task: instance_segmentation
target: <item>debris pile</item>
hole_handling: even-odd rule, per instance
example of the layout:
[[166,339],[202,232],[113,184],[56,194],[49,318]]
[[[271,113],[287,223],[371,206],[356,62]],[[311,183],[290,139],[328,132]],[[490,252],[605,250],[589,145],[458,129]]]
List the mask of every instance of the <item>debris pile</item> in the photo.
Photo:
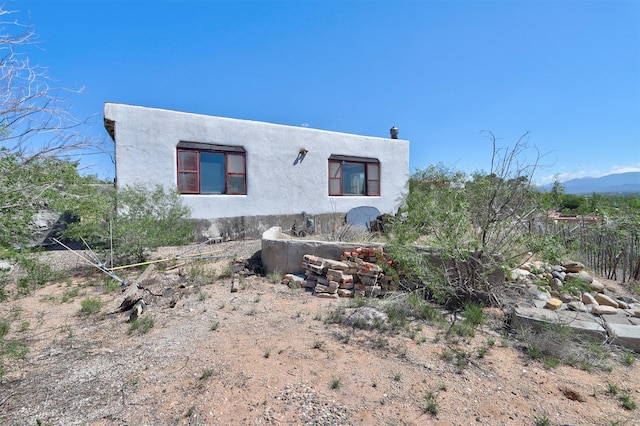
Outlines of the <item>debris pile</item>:
[[282,283],[291,286],[300,286],[312,290],[316,296],[326,298],[351,297],[357,296],[368,297],[380,296],[396,289],[393,276],[387,273],[381,265],[392,265],[392,261],[384,255],[382,246],[358,247],[353,251],[345,251],[339,260],[329,259],[307,254],[303,256],[302,266],[305,270],[304,276],[292,274],[285,274]]

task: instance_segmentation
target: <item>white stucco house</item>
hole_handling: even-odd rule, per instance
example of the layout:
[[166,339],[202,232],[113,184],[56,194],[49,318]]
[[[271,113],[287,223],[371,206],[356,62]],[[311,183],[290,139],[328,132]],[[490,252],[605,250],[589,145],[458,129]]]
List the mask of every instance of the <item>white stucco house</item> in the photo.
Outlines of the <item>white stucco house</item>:
[[189,206],[203,236],[214,237],[218,235],[230,238],[256,237],[272,226],[280,226],[286,230],[294,226],[311,226],[317,232],[330,232],[344,221],[345,213],[354,207],[373,206],[383,213],[395,213],[406,191],[409,174],[409,141],[399,139],[363,136],[285,125],[196,114],[106,102],[104,110],[105,127],[115,143],[116,187],[135,183],[156,184],[178,189],[185,204]]

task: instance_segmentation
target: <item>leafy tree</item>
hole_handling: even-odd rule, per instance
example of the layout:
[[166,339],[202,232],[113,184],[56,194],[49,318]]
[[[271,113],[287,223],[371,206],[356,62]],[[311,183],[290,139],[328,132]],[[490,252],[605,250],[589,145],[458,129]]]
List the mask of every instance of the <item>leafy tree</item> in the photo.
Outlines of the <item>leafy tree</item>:
[[81,220],[70,225],[65,232],[65,236],[72,239],[82,238],[104,251],[112,250],[114,260],[117,264],[131,259],[141,262],[145,260],[147,252],[162,246],[186,244],[194,239],[194,223],[189,219],[190,209],[183,204],[176,190],[166,190],[160,185],[149,187],[139,184],[118,189],[105,188],[84,203],[80,209]]
[[[44,209],[62,211],[72,207],[73,202],[82,197],[87,188],[84,183],[96,181],[93,177],[85,178],[79,175],[77,157],[98,145],[81,135],[81,129],[86,123],[75,118],[70,112],[70,106],[66,97],[68,90],[52,86],[44,68],[32,65],[28,57],[23,54],[28,46],[35,43],[35,34],[31,28],[14,22],[0,22],[0,246],[8,246],[25,243],[30,233],[30,227],[34,214]],[[0,4],[0,21],[12,13]]]

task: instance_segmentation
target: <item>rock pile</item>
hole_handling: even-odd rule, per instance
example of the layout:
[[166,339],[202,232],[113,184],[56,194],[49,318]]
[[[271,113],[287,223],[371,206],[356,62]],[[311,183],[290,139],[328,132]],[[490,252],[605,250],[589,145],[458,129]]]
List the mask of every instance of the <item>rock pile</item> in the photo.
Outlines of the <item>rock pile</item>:
[[356,296],[371,297],[383,295],[390,291],[395,290],[395,285],[392,276],[386,273],[380,265],[392,265],[392,261],[384,255],[382,246],[358,247],[353,251],[345,251],[339,260],[329,259],[307,254],[303,256],[302,265],[305,270],[304,276],[292,274],[285,274],[282,283],[291,286],[293,285],[311,289],[316,296],[326,298],[352,297]]
[[631,316],[640,317],[640,302],[634,298],[614,294],[601,283],[585,272],[583,263],[572,261],[566,262],[560,265],[546,265],[540,261],[528,262],[517,268],[512,270],[508,277],[510,281],[523,285],[528,293],[536,302],[536,306],[552,310],[566,309],[598,315],[614,315],[623,312]]

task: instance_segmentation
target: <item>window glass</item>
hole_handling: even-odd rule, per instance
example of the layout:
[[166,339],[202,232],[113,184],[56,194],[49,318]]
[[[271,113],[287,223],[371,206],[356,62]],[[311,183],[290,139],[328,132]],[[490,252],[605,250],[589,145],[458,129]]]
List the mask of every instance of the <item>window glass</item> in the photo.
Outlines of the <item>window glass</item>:
[[229,185],[228,192],[232,194],[245,194],[245,182],[244,175],[229,175]]
[[244,156],[240,155],[228,154],[228,165],[227,165],[229,173],[244,173]]
[[368,195],[378,195],[380,194],[379,187],[379,181],[369,181],[368,184]]
[[333,161],[329,163],[329,172],[330,178],[339,178],[340,176],[340,168],[341,164],[338,162],[333,162]]
[[221,153],[216,153],[200,152],[200,193],[207,194],[220,194],[225,193],[225,156]]
[[184,193],[198,193],[198,183],[197,174],[193,173],[179,173],[179,192]]
[[197,163],[198,153],[194,151],[195,152],[183,151],[179,151],[179,166],[180,170],[185,171],[197,171]]
[[338,179],[330,179],[330,195],[340,195],[341,193],[340,187],[342,182]]
[[372,163],[368,163],[370,164],[367,164],[368,169],[367,171],[369,180],[379,180],[379,168],[378,164]]
[[365,183],[365,166],[361,163],[353,163],[343,162],[342,167],[343,195],[364,195]]

